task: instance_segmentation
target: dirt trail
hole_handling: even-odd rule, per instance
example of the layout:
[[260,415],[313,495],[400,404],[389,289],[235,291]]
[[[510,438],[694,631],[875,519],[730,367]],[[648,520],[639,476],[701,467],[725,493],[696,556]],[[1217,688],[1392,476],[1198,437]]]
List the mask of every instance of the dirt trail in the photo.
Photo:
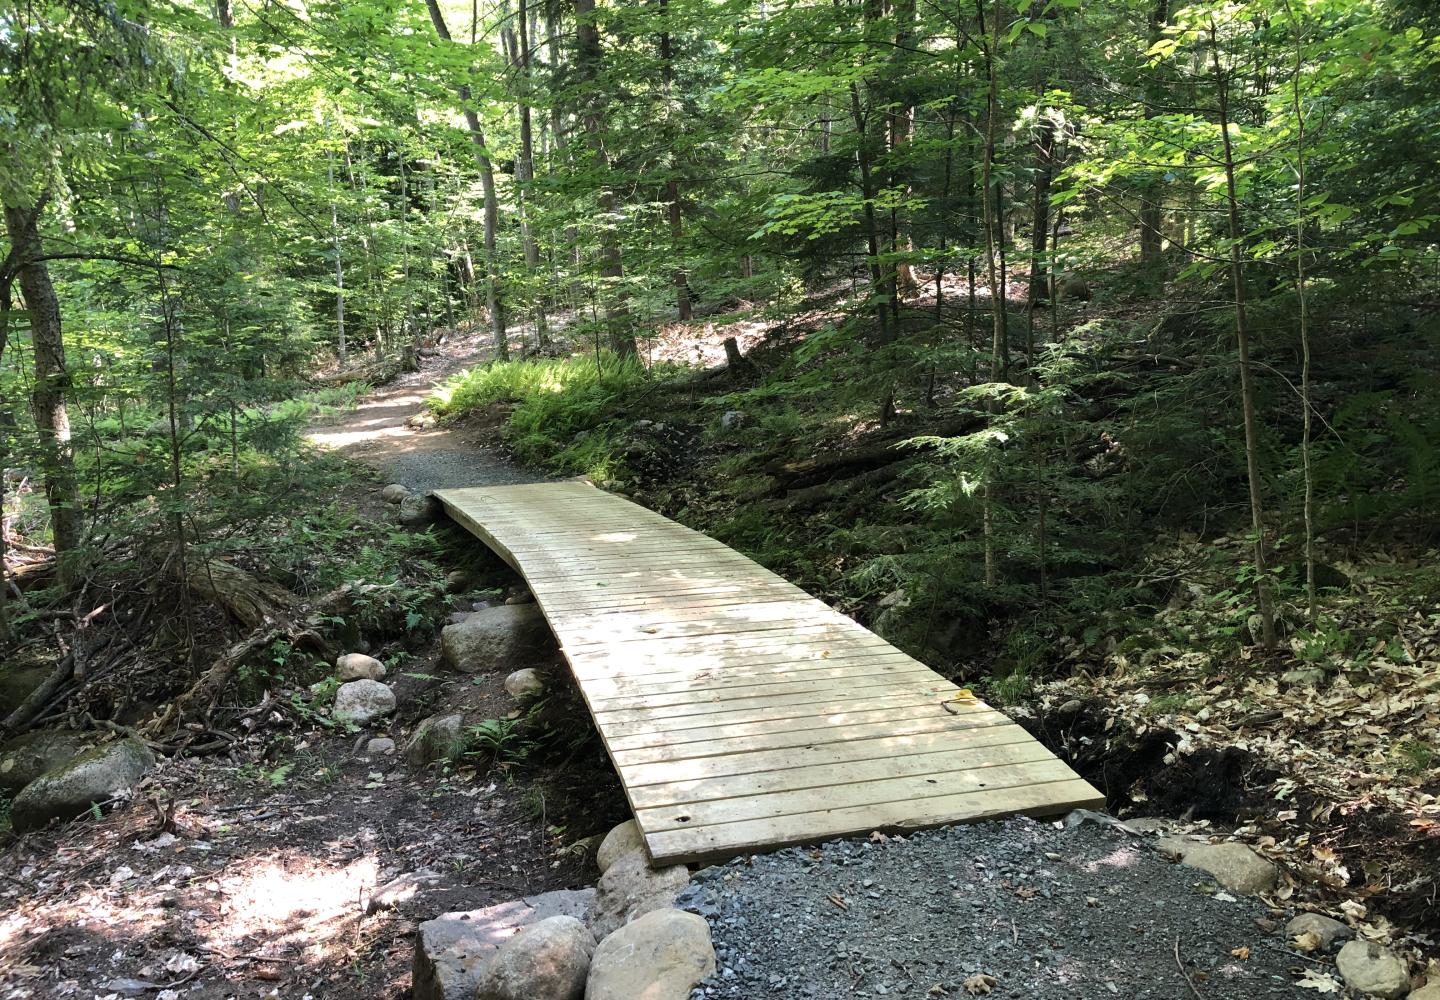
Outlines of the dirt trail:
[[407,374],[366,397],[357,408],[339,415],[334,421],[316,424],[307,434],[308,440],[374,466],[385,481],[398,482],[418,492],[455,487],[538,482],[548,477],[526,469],[479,442],[476,437],[462,429],[441,426],[417,431],[406,424],[410,418],[425,411],[425,398],[435,385],[466,367],[489,359],[488,347],[471,339],[451,342],[441,353],[421,359],[420,371]]

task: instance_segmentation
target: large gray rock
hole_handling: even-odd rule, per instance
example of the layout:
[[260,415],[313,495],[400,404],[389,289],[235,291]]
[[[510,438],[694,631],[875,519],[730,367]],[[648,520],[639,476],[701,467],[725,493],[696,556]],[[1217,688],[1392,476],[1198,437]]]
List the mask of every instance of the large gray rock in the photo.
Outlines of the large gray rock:
[[1440,979],[1432,979],[1418,989],[1411,992],[1406,1000],[1440,1000]]
[[398,520],[401,525],[414,528],[421,528],[433,524],[439,520],[443,512],[440,502],[432,496],[411,494],[399,501]]
[[541,612],[535,605],[502,605],[481,610],[470,615],[462,622],[446,626],[442,631],[442,658],[451,667],[464,673],[498,670],[509,670],[540,659],[551,651],[553,639]]
[[1329,952],[1336,942],[1350,939],[1354,933],[1352,929],[1342,922],[1318,913],[1306,912],[1297,915],[1288,922],[1285,928],[1286,938],[1292,941],[1313,933],[1314,950]]
[[1356,940],[1343,945],[1337,957],[1337,967],[1348,988],[1356,994],[1379,997],[1391,1000],[1405,996],[1409,991],[1408,965],[1404,960],[1387,949],[1375,943]]
[[394,712],[396,708],[396,699],[392,690],[384,684],[373,680],[356,680],[341,685],[337,690],[332,716],[337,720],[359,726],[365,726]]
[[22,832],[41,828],[53,819],[73,817],[133,786],[155,768],[155,757],[145,744],[134,738],[125,738],[84,752],[56,768],[49,770],[31,782],[16,796],[11,805],[11,819],[15,830]]
[[590,931],[574,916],[553,916],[528,926],[500,946],[478,977],[474,1000],[582,1000],[595,941]]
[[1274,888],[1278,881],[1278,873],[1274,865],[1257,854],[1249,847],[1240,843],[1205,844],[1174,837],[1165,837],[1158,840],[1156,845],[1159,850],[1176,858],[1185,864],[1208,872],[1223,888],[1246,894],[1257,894]]
[[481,970],[502,945],[524,928],[555,916],[582,917],[589,906],[595,890],[557,891],[473,911],[447,913],[421,924],[418,931],[412,973],[413,1000],[472,1000]]
[[716,960],[707,922],[698,915],[673,909],[662,909],[648,913],[603,939],[593,954],[585,996],[587,1000],[688,1000],[694,987],[716,970]]
[[381,499],[388,503],[396,504],[400,503],[410,495],[408,488],[402,484],[396,483],[392,483],[385,486],[380,493]]
[[670,907],[689,882],[689,871],[683,864],[652,869],[646,851],[632,851],[621,856],[611,864],[601,877],[586,922],[599,941],[617,929],[645,914],[655,910]]
[[636,821],[632,819],[618,825],[605,835],[596,852],[596,864],[603,875],[616,861],[625,855],[634,851],[644,851],[644,842]]
[[18,791],[43,774],[68,762],[94,742],[83,733],[63,730],[39,730],[16,738],[0,746],[0,789]]
[[336,678],[343,683],[358,680],[367,680],[380,681],[386,676],[387,670],[384,664],[374,657],[360,653],[346,653],[337,658]]
[[433,716],[422,721],[406,745],[404,752],[407,764],[415,768],[422,768],[436,762],[453,762],[459,760],[465,749],[465,717],[460,712]]

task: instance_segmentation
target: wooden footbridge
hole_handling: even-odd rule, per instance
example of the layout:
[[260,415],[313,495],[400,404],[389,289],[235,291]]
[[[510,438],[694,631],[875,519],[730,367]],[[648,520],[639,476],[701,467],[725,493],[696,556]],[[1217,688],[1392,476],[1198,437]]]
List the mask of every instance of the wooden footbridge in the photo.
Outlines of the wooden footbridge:
[[443,490],[435,494],[450,514],[524,576],[555,634],[616,768],[654,862],[696,862],[882,829],[918,828],[1018,814],[1047,815],[1103,804],[1103,797],[1012,721],[959,689],[844,615],[719,542],[612,494],[573,482]]

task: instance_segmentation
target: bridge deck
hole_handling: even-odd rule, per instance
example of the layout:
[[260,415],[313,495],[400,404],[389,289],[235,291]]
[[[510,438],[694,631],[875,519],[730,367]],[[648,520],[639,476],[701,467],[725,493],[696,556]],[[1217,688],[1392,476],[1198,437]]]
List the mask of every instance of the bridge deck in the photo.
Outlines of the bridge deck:
[[958,688],[858,624],[721,543],[617,496],[578,482],[439,490],[446,510],[523,575],[553,629],[625,788],[652,857],[656,862],[695,862],[881,829],[917,828],[1017,814],[1045,815],[1104,804],[1101,795],[1008,718],[983,703],[942,705]]

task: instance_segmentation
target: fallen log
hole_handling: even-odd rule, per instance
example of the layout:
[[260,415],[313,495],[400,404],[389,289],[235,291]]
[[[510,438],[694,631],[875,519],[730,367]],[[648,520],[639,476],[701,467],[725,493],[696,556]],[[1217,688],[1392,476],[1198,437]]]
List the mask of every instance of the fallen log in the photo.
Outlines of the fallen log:
[[253,629],[288,620],[300,605],[300,598],[285,588],[261,579],[238,567],[218,560],[197,558],[186,562],[185,583],[197,596],[228,611],[241,623]]
[[777,481],[770,493],[786,492],[840,478],[850,477],[900,461],[918,451],[916,447],[904,444],[909,439],[918,436],[952,437],[970,433],[985,425],[991,416],[987,413],[975,411],[945,422],[937,427],[927,429],[911,428],[902,436],[898,435],[885,442],[869,444],[849,451],[789,463],[771,462],[763,470]]

